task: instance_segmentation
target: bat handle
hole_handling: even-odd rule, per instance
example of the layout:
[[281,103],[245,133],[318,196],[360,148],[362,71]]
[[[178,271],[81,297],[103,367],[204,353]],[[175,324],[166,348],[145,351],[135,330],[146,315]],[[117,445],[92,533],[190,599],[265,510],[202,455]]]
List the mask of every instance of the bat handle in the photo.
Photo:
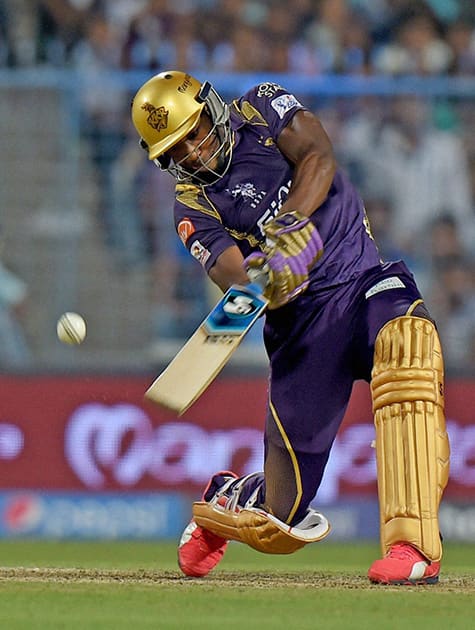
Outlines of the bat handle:
[[262,293],[269,283],[269,274],[268,265],[264,264],[261,268],[247,268],[247,274],[251,282],[251,285],[257,286],[258,290],[258,293]]

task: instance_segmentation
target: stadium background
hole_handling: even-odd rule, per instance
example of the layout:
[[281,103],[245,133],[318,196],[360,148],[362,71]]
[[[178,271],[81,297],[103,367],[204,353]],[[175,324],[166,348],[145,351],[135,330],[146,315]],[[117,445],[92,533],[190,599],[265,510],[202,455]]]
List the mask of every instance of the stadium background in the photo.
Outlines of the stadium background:
[[[129,97],[154,71],[179,66],[211,81],[226,99],[234,98],[259,81],[273,80],[285,85],[322,117],[342,162],[362,190],[382,255],[406,257],[439,321],[447,359],[447,413],[453,454],[451,479],[442,508],[442,527],[447,540],[474,541],[475,457],[475,290],[473,269],[475,217],[475,17],[472,2],[336,1],[294,2],[114,2],[86,0],[46,1],[0,0],[0,242],[0,537],[176,539],[189,514],[189,506],[212,471],[224,467],[247,473],[261,466],[261,430],[266,391],[265,358],[255,329],[221,377],[181,421],[143,401],[143,391],[206,314],[217,296],[194,261],[188,257],[174,233],[171,218],[173,180],[145,161],[129,121]],[[333,522],[333,539],[377,539],[377,513],[372,421],[367,388],[358,383],[317,501]],[[88,340],[79,348],[63,347],[54,336],[57,317],[65,310],[79,310],[88,319]]]

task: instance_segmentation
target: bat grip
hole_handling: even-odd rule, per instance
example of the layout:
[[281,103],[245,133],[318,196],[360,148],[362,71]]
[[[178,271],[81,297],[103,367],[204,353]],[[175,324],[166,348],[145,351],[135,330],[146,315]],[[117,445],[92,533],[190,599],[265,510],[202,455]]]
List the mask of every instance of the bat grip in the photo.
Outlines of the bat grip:
[[262,293],[269,283],[269,276],[267,264],[266,264],[259,268],[247,268],[247,274],[251,282],[250,287],[256,287],[258,293]]

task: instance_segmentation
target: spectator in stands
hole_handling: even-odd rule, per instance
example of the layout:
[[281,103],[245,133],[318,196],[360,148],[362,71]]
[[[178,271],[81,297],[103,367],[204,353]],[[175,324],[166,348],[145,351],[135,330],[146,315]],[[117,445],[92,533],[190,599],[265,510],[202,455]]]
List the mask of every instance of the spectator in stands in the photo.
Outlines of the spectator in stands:
[[142,11],[135,14],[129,24],[125,37],[121,64],[124,69],[157,70],[167,66],[175,61],[177,56],[176,49],[176,40],[179,29],[176,24],[181,17],[170,7],[168,2],[161,0],[156,0],[145,5]]
[[437,274],[450,264],[454,260],[461,256],[468,259],[468,252],[463,244],[459,227],[455,218],[449,213],[445,213],[443,212],[432,221],[429,230],[429,236],[428,249],[431,265]]
[[38,53],[39,61],[56,66],[66,65],[70,58],[71,50],[85,37],[85,25],[91,14],[99,8],[101,0],[38,0],[38,18],[39,22],[38,45]]
[[468,0],[425,0],[427,5],[432,9],[439,20],[444,23],[449,23],[455,21],[460,15],[462,9],[462,5]]
[[29,367],[32,361],[32,354],[24,330],[22,321],[25,311],[28,293],[27,284],[0,261],[0,369],[23,369]]
[[[146,170],[145,179],[140,182],[142,219],[147,230],[153,272],[152,323],[153,334],[159,346],[166,340],[186,339],[193,333],[210,309],[205,285],[207,281],[200,267],[187,253],[177,235],[169,212],[174,203],[175,189],[173,180],[152,164]],[[137,155],[137,146],[135,141],[134,150]],[[140,170],[144,167],[142,161]]]
[[267,67],[269,59],[269,51],[265,41],[258,27],[242,22],[238,22],[233,26],[226,39],[219,43],[212,54],[211,63],[213,69],[226,72],[255,72]]
[[15,2],[2,2],[0,9],[1,24],[0,37],[0,54],[3,47],[3,55],[4,59],[8,65],[22,67],[27,67],[35,65],[38,59],[37,40],[37,23],[38,17],[36,8],[32,3],[27,0],[15,0]]
[[139,193],[140,182],[138,182],[140,162],[137,156],[136,143],[127,138],[123,147],[110,167],[110,197],[108,201],[110,209],[110,215],[113,219],[113,232],[110,236],[113,240],[115,261],[122,270],[143,269],[150,262],[152,249],[149,237],[148,225],[142,212],[142,199]]
[[453,55],[453,59],[450,68],[451,73],[465,76],[475,75],[475,30],[472,24],[459,20],[448,26],[447,33],[447,42],[451,47]]
[[395,37],[375,51],[373,58],[373,65],[376,72],[387,74],[408,74],[437,75],[447,72],[452,62],[453,54],[448,44],[444,41],[442,29],[435,16],[425,5],[417,4],[410,6],[401,14],[395,27]]
[[7,16],[5,4],[5,0],[0,0],[0,68],[7,66],[11,64],[11,51],[9,38],[9,34],[7,26]]
[[369,71],[368,65],[372,46],[372,40],[369,23],[365,16],[352,10],[349,2],[322,2],[319,11],[307,16],[307,24],[302,24],[300,28],[295,30],[295,34],[290,46],[291,54],[290,72],[300,74],[313,74],[332,73],[363,74]]
[[289,72],[290,68],[289,59],[290,46],[296,35],[297,22],[298,14],[288,10],[289,6],[286,1],[278,0],[273,4],[271,9],[268,13],[265,25],[265,30],[261,29],[264,38],[269,48],[266,66],[262,69],[271,72]]
[[472,248],[466,248],[461,237],[461,232],[456,220],[452,215],[441,210],[438,216],[427,224],[424,237],[420,241],[419,251],[412,263],[412,270],[415,274],[419,285],[427,296],[427,302],[437,319],[444,348],[446,368],[453,373],[473,367],[473,339],[475,339],[475,298],[474,269],[475,255]]
[[437,129],[432,123],[432,112],[429,103],[417,97],[402,96],[392,99],[384,118],[380,116],[361,116],[359,121],[352,120],[345,133],[345,143],[354,160],[358,162],[366,180],[365,189],[391,198],[394,206],[394,237],[399,246],[409,254],[416,253],[427,226],[443,209],[457,219],[462,233],[467,240],[472,238],[474,226],[469,172],[466,150],[457,129]]
[[[396,260],[404,258],[405,254],[398,246],[392,237],[392,227],[394,210],[390,199],[383,196],[373,196],[368,195],[365,199],[365,207],[371,227],[371,231],[374,237],[383,260]],[[413,267],[411,259],[406,260],[409,267]]]
[[[344,51],[344,36],[350,22],[350,11],[346,0],[320,0],[312,21],[306,27],[300,52],[303,58],[303,65],[307,67],[310,73],[325,73],[342,71]],[[298,65],[297,55],[296,54],[293,69]],[[312,63],[313,67],[308,64]]]
[[[322,0],[317,3],[310,0],[231,0],[198,0],[192,3],[175,3],[165,0],[39,0],[35,3],[19,0],[14,3],[0,0],[3,32],[0,36],[0,63],[7,56],[10,65],[22,65],[40,62],[64,65],[69,63],[72,51],[87,35],[88,24],[99,15],[120,33],[120,46],[124,46],[124,67],[155,69],[173,64],[173,55],[192,70],[207,63],[207,70],[231,65],[225,60],[218,64],[220,51],[228,52],[226,45],[233,30],[238,27],[254,28],[267,47],[270,55],[261,58],[260,70],[287,71],[318,75],[323,72],[367,72],[369,58],[374,57],[374,71],[387,73],[400,72],[438,73],[447,71],[455,53],[451,49],[463,44],[463,26],[475,24],[475,11],[468,1],[452,0]],[[234,55],[232,66],[238,68],[255,67],[253,63],[247,64],[245,59],[252,52],[249,48],[242,59]],[[454,32],[449,34],[460,43],[449,42],[441,26],[451,28],[454,23]],[[466,67],[465,53],[462,57],[461,66]]]
[[111,73],[119,69],[121,52],[120,39],[117,29],[99,14],[87,22],[85,39],[76,46],[73,52],[74,67],[79,71],[83,83],[80,91],[82,116],[82,131],[90,143],[91,156],[97,178],[99,212],[109,244],[115,248],[118,244],[117,232],[120,232],[121,218],[114,214],[114,206],[110,204],[113,196],[111,177],[112,169],[125,141],[127,113],[127,92],[125,87],[115,82]]
[[424,290],[429,296],[433,292],[437,293],[437,288],[440,283],[441,274],[447,269],[453,266],[453,262],[461,259],[469,262],[471,250],[464,244],[460,227],[452,213],[442,210],[429,222],[420,240],[420,246],[413,259],[413,270]]
[[473,150],[475,147],[469,147],[468,153],[469,155],[468,164],[469,162],[469,172],[471,192],[472,204],[472,213],[475,218],[475,151]]
[[441,269],[432,293],[427,302],[432,305],[434,316],[438,318],[446,366],[447,370],[453,373],[458,371],[473,370],[475,327],[475,271],[473,260],[466,258],[463,254],[446,261]]

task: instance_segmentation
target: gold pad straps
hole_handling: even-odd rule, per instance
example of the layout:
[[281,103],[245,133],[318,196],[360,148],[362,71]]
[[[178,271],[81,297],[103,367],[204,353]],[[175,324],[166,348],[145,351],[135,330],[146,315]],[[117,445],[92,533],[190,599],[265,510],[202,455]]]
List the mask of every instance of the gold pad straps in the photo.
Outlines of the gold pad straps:
[[193,517],[198,525],[228,540],[235,540],[247,544],[258,551],[271,554],[291,554],[309,543],[318,541],[327,536],[330,531],[330,526],[327,520],[322,514],[310,509],[304,519],[294,527],[289,526],[270,514],[259,508],[246,508],[236,512],[217,505],[202,501],[193,503]]
[[392,544],[402,541],[410,543],[432,561],[440,560],[442,553],[438,520],[438,507],[449,476],[449,444],[445,426],[443,380],[443,361],[440,343],[435,327],[429,320],[411,316],[403,316],[390,321],[380,331],[376,340],[371,386],[376,432],[376,445],[381,537],[383,556]]

